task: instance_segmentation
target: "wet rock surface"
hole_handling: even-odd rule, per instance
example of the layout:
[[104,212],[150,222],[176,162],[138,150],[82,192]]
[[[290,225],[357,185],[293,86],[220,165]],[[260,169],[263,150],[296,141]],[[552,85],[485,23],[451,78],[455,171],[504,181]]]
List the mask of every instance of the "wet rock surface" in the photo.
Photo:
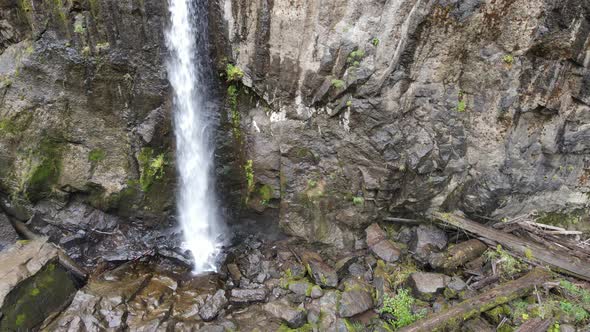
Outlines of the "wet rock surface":
[[199,310],[199,314],[204,321],[212,321],[227,304],[228,302],[224,290],[218,290],[214,295],[207,297],[203,306]]
[[[226,260],[218,272],[194,276],[186,265],[171,257],[153,253],[99,272],[91,276],[87,283],[73,295],[67,308],[39,323],[44,331],[108,330],[152,331],[156,330],[191,331],[280,331],[288,329],[327,331],[389,331],[401,320],[392,310],[409,310],[405,314],[420,317],[429,313],[438,312],[489,289],[495,285],[475,286],[479,281],[494,277],[494,271],[501,271],[506,261],[505,256],[483,255],[484,264],[480,267],[481,276],[473,276],[473,270],[458,267],[452,276],[431,272],[415,258],[411,252],[402,253],[399,260],[391,263],[381,259],[368,248],[351,252],[324,246],[316,246],[292,237],[282,238],[247,235],[234,241],[226,250]],[[471,320],[463,325],[465,329],[499,324],[498,318],[513,327],[523,324],[521,311],[528,298],[522,298],[489,311],[482,315],[479,321]],[[321,262],[321,266],[335,276],[335,285],[323,283],[311,269],[301,267],[312,261]],[[552,297],[566,291],[558,285],[559,290],[543,293],[549,303],[560,303]],[[391,227],[383,240],[398,239],[400,234]],[[520,270],[508,278],[515,278],[527,272],[525,265],[519,265]],[[539,304],[531,303],[527,308],[536,308]],[[251,262],[258,262],[260,267],[255,267]],[[564,318],[562,322],[573,322]]]
[[314,282],[318,285],[325,287],[336,287],[338,284],[338,275],[336,271],[333,267],[328,264],[324,262],[323,258],[318,254],[314,252],[307,251],[302,254],[302,261],[306,268],[307,272]]
[[246,304],[254,302],[262,302],[266,300],[268,293],[267,289],[261,288],[256,289],[232,289],[231,294],[230,301],[235,304]]
[[265,310],[275,317],[280,319],[286,323],[290,328],[298,328],[304,325],[307,321],[307,311],[302,307],[294,307],[286,300],[281,301],[277,301],[270,303],[266,304],[264,307]]
[[63,254],[59,248],[43,239],[37,239],[32,241],[22,241],[13,245],[8,249],[0,253],[0,314],[0,330],[7,331],[38,329],[46,317],[59,312],[63,307],[68,305],[76,291],[82,281],[73,276],[60,262],[60,258]]

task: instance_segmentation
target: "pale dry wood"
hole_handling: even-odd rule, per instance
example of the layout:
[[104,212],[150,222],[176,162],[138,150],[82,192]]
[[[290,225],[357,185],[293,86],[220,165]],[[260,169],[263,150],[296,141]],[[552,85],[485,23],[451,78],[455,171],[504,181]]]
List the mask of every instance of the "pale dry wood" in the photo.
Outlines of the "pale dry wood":
[[535,268],[521,278],[500,285],[475,297],[466,300],[446,310],[431,315],[411,325],[401,329],[400,332],[428,332],[456,327],[463,322],[495,307],[525,296],[534,290],[537,284],[541,286],[543,283],[551,279],[551,272],[542,268]]
[[527,321],[520,326],[515,332],[545,332],[550,326],[552,322],[552,320],[548,319],[543,320],[539,318],[535,318]]
[[568,250],[553,248],[548,248],[538,243],[515,236],[486,226],[470,220],[456,214],[451,214],[435,213],[434,218],[444,223],[464,230],[475,235],[492,240],[511,252],[529,259],[533,259],[557,271],[565,273],[585,280],[590,281],[590,260],[580,258],[575,256]]

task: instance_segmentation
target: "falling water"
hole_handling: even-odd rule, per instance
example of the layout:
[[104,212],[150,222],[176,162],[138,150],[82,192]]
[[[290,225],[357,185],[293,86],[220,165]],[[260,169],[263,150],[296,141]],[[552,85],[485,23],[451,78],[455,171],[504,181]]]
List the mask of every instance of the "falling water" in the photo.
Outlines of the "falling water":
[[174,92],[174,119],[177,150],[177,165],[180,178],[178,204],[179,221],[183,232],[185,248],[191,252],[194,262],[194,273],[216,270],[215,261],[219,251],[219,219],[211,176],[213,152],[210,136],[212,129],[212,123],[206,107],[209,94],[207,86],[208,71],[207,66],[207,0],[169,0],[169,9],[171,16],[171,24],[166,34],[166,41],[170,54],[167,66],[169,79]]

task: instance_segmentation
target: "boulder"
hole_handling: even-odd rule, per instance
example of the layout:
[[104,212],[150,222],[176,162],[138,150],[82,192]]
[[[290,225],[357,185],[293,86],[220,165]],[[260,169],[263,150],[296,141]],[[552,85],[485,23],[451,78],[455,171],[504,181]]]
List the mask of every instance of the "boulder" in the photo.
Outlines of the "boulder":
[[448,284],[451,278],[443,274],[435,273],[419,272],[415,272],[410,275],[407,281],[408,285],[412,290],[415,297],[428,301],[433,299],[435,295],[441,293]]
[[264,305],[264,309],[269,313],[275,317],[281,319],[285,323],[291,328],[298,328],[302,326],[306,323],[307,319],[307,312],[304,308],[298,307],[293,307],[284,299],[282,300],[268,303]]
[[314,252],[308,252],[303,253],[302,258],[303,262],[306,266],[307,272],[316,284],[325,287],[336,287],[338,283],[338,275],[335,269],[330,266],[324,262],[320,255]]
[[310,298],[315,299],[322,297],[324,293],[321,287],[317,285],[314,285],[311,290]]
[[316,300],[318,303],[319,323],[318,326],[320,331],[330,331],[334,329],[337,320],[336,311],[339,299],[339,295],[336,291],[332,290],[328,290],[320,299]]
[[356,263],[359,259],[359,257],[357,256],[347,256],[337,261],[335,265],[335,269],[337,272],[338,278],[341,279],[345,278],[349,273],[349,268],[352,264]]
[[245,304],[255,302],[262,302],[266,300],[268,292],[265,288],[251,289],[241,289],[237,288],[231,290],[230,302],[237,304]]
[[385,231],[383,231],[379,225],[374,223],[365,230],[367,238],[367,243],[370,250],[378,257],[385,261],[390,263],[398,261],[401,255],[401,250],[391,241],[387,237]]
[[[152,261],[148,260],[141,262],[137,261],[129,262],[93,278],[81,289],[76,294],[71,304],[58,315],[47,322],[46,331],[95,331],[110,330],[117,331],[125,329],[136,331],[146,331],[165,330],[169,322],[182,321],[185,325],[174,326],[180,331],[190,331],[195,327],[203,327],[201,318],[209,320],[220,316],[228,302],[224,291],[219,289],[218,274],[202,274],[195,276],[187,276],[188,270],[176,267],[162,271],[162,261],[157,257]],[[216,321],[221,324],[220,319]]]
[[425,262],[432,252],[438,252],[442,250],[446,247],[448,239],[446,234],[444,231],[433,225],[419,225],[415,230],[414,236],[410,242],[409,249],[418,260]]
[[219,312],[227,305],[228,301],[225,295],[225,290],[220,289],[213,295],[208,297],[203,306],[199,309],[199,314],[204,321],[210,321],[216,318]]
[[20,241],[8,249],[0,252],[0,274],[2,278],[0,285],[0,331],[27,330],[38,329],[45,319],[61,309],[71,301],[71,297],[76,291],[80,281],[74,278],[70,272],[68,266],[73,263],[69,262],[65,265],[60,264],[60,257],[66,257],[62,251],[44,238],[34,240]]
[[457,276],[452,276],[454,277],[451,277],[450,281],[447,286],[450,289],[456,292],[459,292],[464,290],[467,286],[467,284],[463,281],[461,277]]
[[371,289],[371,286],[359,281],[347,281],[345,284],[345,289],[342,293],[338,307],[338,313],[340,317],[348,318],[364,312],[374,307]]
[[295,281],[290,281],[288,285],[288,289],[292,292],[299,295],[310,296],[314,285],[306,280],[297,280]]
[[227,265],[228,272],[229,272],[232,279],[235,284],[239,283],[242,277],[242,275],[236,263],[231,263]]

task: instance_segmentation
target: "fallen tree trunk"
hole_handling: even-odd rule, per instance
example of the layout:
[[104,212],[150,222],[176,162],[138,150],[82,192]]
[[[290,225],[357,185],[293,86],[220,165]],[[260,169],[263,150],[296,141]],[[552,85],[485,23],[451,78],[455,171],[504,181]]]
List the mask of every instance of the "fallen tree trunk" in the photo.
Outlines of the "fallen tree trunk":
[[552,320],[551,319],[547,319],[543,320],[539,318],[534,318],[536,319],[529,320],[522,324],[515,332],[534,332],[547,331],[547,330],[550,326],[552,322]]
[[497,306],[525,296],[533,290],[537,285],[540,286],[551,278],[551,272],[542,268],[535,268],[527,274],[520,278],[498,286],[478,296],[471,298],[444,311],[432,315],[411,325],[401,329],[400,332],[415,332],[441,330],[447,328],[451,330],[463,322],[476,316]]
[[434,218],[446,224],[456,227],[480,237],[491,240],[501,245],[508,250],[530,260],[535,260],[557,271],[585,280],[590,281],[590,261],[584,260],[574,256],[565,250],[551,249],[537,243],[502,232],[454,214],[435,213]]
[[460,243],[452,247],[443,253],[437,254],[433,254],[429,262],[432,267],[438,269],[442,269],[446,271],[451,271],[456,269],[460,266],[482,255],[488,247],[486,244],[476,239],[472,239]]

